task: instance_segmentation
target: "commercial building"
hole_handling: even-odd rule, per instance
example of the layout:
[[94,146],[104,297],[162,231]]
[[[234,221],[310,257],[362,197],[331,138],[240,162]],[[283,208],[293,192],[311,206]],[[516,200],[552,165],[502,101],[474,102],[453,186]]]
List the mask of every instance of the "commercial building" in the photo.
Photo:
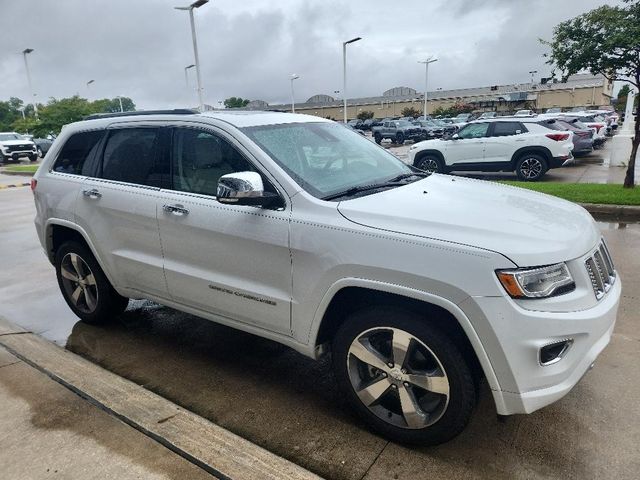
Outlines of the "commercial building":
[[[553,107],[571,108],[576,107],[596,107],[602,105],[609,105],[612,97],[613,84],[604,77],[587,74],[579,74],[569,77],[565,83],[554,79],[543,79],[538,83],[526,83],[451,90],[438,90],[428,92],[428,104],[427,109],[429,114],[439,107],[447,108],[459,104],[470,105],[476,111],[487,111],[510,112],[521,109],[534,109],[539,111]],[[424,97],[422,93],[408,87],[396,87],[386,91],[380,96],[348,99],[347,118],[354,119],[361,111],[373,111],[376,118],[400,116],[403,108],[412,107],[422,114]],[[306,102],[295,104],[296,112],[337,119],[341,119],[343,115],[342,99],[323,94],[311,96]],[[245,108],[259,110],[291,111],[291,104],[270,105],[263,101],[255,100]]]

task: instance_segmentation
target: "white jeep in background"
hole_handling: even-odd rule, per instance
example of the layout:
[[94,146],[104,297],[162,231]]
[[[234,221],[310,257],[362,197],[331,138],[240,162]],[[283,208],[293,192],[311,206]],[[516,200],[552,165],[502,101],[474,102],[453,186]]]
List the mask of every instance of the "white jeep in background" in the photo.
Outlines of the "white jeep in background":
[[452,136],[420,142],[411,146],[409,150],[409,163],[423,171],[443,173],[454,171],[477,171],[486,172],[505,171],[510,172],[515,171],[519,179],[525,181],[538,181],[549,169],[560,167],[572,159],[573,135],[571,131],[553,131],[536,118],[500,117],[491,119],[474,121],[465,126]]
[[29,139],[15,132],[0,132],[0,163],[12,161],[18,161],[21,157],[26,157],[32,162],[38,159],[37,145]]
[[97,116],[65,127],[32,180],[36,209],[35,226],[44,251],[55,268],[61,293],[72,311],[86,323],[105,322],[126,309],[129,298],[142,298],[277,341],[315,359],[331,351],[335,378],[353,408],[372,429],[394,441],[433,444],[446,441],[463,431],[477,402],[480,380],[486,380],[499,415],[530,413],[565,396],[582,377],[611,339],[622,286],[598,227],[584,208],[566,201],[506,185],[421,172],[360,135],[330,121],[311,116],[268,112],[213,112],[169,111]]

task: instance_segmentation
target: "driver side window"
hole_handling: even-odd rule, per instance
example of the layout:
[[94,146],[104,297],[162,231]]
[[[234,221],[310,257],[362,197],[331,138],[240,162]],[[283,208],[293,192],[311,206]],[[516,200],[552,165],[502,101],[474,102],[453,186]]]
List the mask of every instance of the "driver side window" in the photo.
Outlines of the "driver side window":
[[486,137],[489,125],[488,123],[479,123],[475,124],[469,124],[462,128],[458,133],[458,137],[462,139],[472,139]]
[[218,179],[225,174],[244,171],[257,171],[227,140],[204,130],[185,128],[177,128],[174,132],[173,140],[172,175],[173,189],[181,191],[216,196]]

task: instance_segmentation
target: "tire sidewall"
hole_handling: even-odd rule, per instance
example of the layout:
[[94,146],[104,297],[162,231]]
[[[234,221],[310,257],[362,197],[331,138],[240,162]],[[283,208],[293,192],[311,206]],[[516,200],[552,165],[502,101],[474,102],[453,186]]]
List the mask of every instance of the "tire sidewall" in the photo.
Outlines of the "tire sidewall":
[[[433,445],[447,441],[461,432],[468,422],[476,402],[477,392],[470,369],[459,350],[447,336],[428,322],[428,320],[412,312],[396,308],[378,307],[365,308],[351,315],[339,329],[333,340],[332,357],[333,369],[340,387],[351,405],[359,416],[376,432],[399,443]],[[362,403],[352,387],[348,372],[347,354],[352,341],[363,332],[374,327],[392,327],[404,330],[417,337],[431,349],[441,363],[449,379],[450,389],[449,403],[443,416],[434,424],[419,430],[405,429],[385,422],[374,414]]]
[[[94,324],[99,324],[103,323],[116,313],[122,302],[121,299],[114,290],[94,256],[86,246],[78,242],[72,241],[68,241],[61,245],[56,252],[54,261],[57,279],[60,290],[67,304],[77,317],[87,323]],[[98,295],[97,298],[97,306],[94,311],[90,313],[82,312],[76,307],[68,296],[63,284],[61,272],[61,266],[63,258],[70,253],[75,253],[85,262],[92,272],[95,278]]]
[[[536,154],[523,154],[518,160],[516,166],[516,173],[519,180],[524,181],[536,181],[543,177],[548,169],[547,161],[540,155]],[[527,178],[522,174],[521,169],[522,163],[528,159],[536,159],[541,163],[542,167],[541,171],[539,175],[533,178]]]
[[423,162],[429,159],[433,159],[436,163],[437,165],[437,169],[432,173],[444,173],[444,170],[443,165],[440,159],[434,155],[428,154],[421,156],[416,162],[416,167],[423,170],[421,166]]
[[380,134],[376,133],[375,135],[374,133],[374,139],[377,144],[381,144],[382,140],[382,136]]

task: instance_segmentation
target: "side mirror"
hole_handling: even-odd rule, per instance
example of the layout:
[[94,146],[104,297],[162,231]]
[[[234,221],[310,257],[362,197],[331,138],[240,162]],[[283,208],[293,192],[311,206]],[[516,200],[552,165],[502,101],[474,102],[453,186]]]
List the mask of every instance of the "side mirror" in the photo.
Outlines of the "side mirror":
[[216,199],[221,203],[225,204],[246,205],[266,207],[272,206],[278,202],[279,198],[277,194],[269,192],[265,192],[262,177],[256,172],[246,171],[227,174],[220,177],[218,182]]
[[450,139],[455,140],[460,139],[460,135],[459,137],[458,133],[456,133],[452,135],[451,134]]

